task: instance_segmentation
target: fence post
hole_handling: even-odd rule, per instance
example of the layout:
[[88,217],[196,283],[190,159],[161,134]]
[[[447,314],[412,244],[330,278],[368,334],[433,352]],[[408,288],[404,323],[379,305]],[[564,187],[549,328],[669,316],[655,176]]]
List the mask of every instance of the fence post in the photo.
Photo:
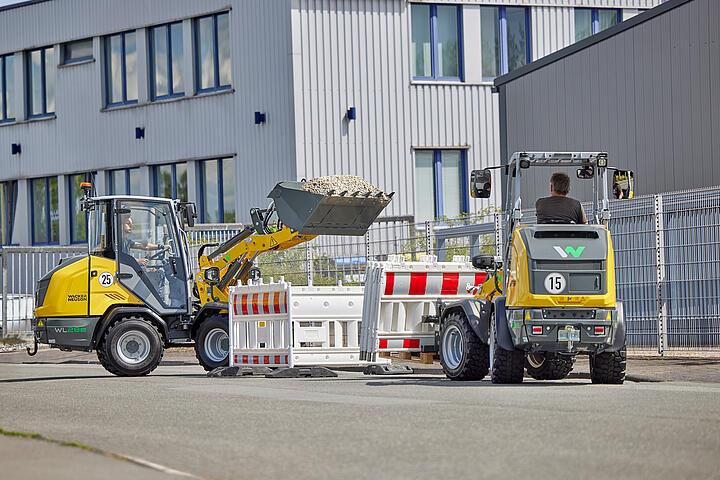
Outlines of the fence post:
[[655,229],[656,267],[656,291],[657,313],[658,339],[658,352],[662,357],[667,346],[667,306],[665,296],[665,266],[663,204],[662,195],[654,195],[654,202]]
[[306,242],[305,246],[306,248],[306,261],[307,283],[308,286],[313,286],[313,258],[312,251],[310,246],[310,242]]
[[7,320],[8,310],[7,305],[8,297],[7,293],[8,293],[7,283],[8,279],[7,270],[6,254],[0,251],[0,261],[2,272],[2,276],[1,280],[2,284],[1,313],[2,315],[2,333],[0,338],[5,338],[7,335]]
[[427,256],[428,255],[432,255],[432,251],[431,224],[428,220],[425,223],[425,244],[426,248],[425,248]]

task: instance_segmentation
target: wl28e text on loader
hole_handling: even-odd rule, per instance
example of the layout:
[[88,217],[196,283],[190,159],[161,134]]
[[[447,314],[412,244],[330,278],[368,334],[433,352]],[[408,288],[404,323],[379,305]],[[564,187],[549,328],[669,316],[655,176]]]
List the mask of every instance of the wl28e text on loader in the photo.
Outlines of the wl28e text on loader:
[[[622,305],[616,298],[613,246],[609,229],[608,170],[612,170],[615,190],[621,189],[621,198],[633,198],[634,173],[607,166],[607,154],[602,152],[575,152],[567,153],[521,152],[512,155],[507,165],[495,168],[504,169],[507,193],[503,225],[504,234],[502,259],[489,255],[480,255],[473,258],[473,266],[491,272],[474,299],[440,305],[440,314],[435,318],[437,345],[445,375],[454,380],[479,380],[490,372],[493,383],[521,383],[526,370],[534,379],[553,380],[564,378],[571,371],[576,355],[583,354],[589,356],[592,383],[622,383],[625,377],[626,357],[626,333]],[[593,182],[593,204],[589,224],[545,224],[531,225],[522,223],[521,181],[523,170],[538,167],[577,167],[577,178]],[[491,188],[491,171],[487,169],[472,172],[470,189],[473,197],[489,198]]]
[[393,197],[381,192],[331,192],[327,195],[305,191],[302,182],[282,182],[269,193],[272,202],[268,209],[251,209],[253,224],[222,244],[202,245],[198,253],[199,272],[192,277],[185,225],[194,226],[195,204],[160,198],[124,196],[90,197],[91,184],[82,184],[86,194],[82,206],[89,214],[88,254],[64,261],[40,280],[36,288],[34,328],[36,341],[64,350],[96,351],[102,366],[115,375],[132,376],[149,374],[160,363],[165,347],[194,340],[197,359],[206,370],[227,365],[229,345],[227,329],[228,295],[231,286],[249,279],[255,258],[264,252],[284,250],[313,239],[318,235],[363,235]]

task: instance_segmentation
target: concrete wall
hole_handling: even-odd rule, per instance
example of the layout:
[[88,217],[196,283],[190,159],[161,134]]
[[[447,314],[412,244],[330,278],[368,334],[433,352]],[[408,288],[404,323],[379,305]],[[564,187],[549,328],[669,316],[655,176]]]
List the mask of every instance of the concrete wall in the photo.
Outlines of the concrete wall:
[[[720,2],[712,0],[695,0],[681,4],[658,16],[514,80],[500,87],[507,103],[505,123],[508,153],[518,150],[607,150],[612,163],[635,170],[637,195],[720,185],[720,139],[717,134],[720,124],[720,33],[715,25],[720,17]],[[534,186],[528,191],[529,199],[546,192],[549,172],[541,171],[526,184]],[[575,180],[577,196],[587,196],[589,188],[582,188],[579,180]]]

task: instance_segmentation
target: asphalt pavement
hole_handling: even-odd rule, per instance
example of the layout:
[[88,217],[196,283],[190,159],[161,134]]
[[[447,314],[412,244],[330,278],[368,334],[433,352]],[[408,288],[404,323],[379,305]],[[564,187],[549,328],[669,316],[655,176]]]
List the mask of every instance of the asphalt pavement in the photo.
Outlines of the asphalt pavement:
[[[137,378],[113,378],[97,365],[0,365],[0,429],[40,433],[52,439],[79,442],[105,451],[141,459],[207,479],[416,478],[426,477],[451,478],[531,477],[536,478],[719,478],[720,467],[720,383],[628,382],[621,386],[591,385],[587,379],[575,378],[557,382],[538,382],[528,379],[520,386],[494,386],[488,381],[459,383],[431,374],[396,377],[368,377],[356,372],[340,372],[338,377],[318,379],[208,378],[198,366],[160,366],[152,376]],[[56,466],[47,463],[48,478],[54,476]],[[28,449],[28,461],[43,462]],[[7,455],[0,442],[0,460]]]

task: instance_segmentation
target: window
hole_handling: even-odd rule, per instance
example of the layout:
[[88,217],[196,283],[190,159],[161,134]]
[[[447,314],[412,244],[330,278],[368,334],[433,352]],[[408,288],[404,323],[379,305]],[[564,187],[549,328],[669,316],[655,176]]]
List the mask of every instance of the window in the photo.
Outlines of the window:
[[13,181],[7,182],[0,182],[0,245],[6,245],[11,243],[12,239],[12,234],[17,193],[17,183]]
[[523,66],[531,61],[530,18],[528,9],[524,7],[481,7],[481,39],[482,75],[485,80],[489,80]]
[[232,223],[236,221],[235,206],[235,165],[234,158],[228,158],[217,160],[209,160],[201,163],[201,172],[202,206],[200,219],[202,223]]
[[14,55],[8,55],[6,56],[0,56],[0,122],[10,121],[14,121]]
[[143,187],[143,179],[140,168],[131,168],[129,169],[114,170],[109,172],[109,191],[110,195],[139,195],[145,193],[145,189]]
[[150,30],[150,58],[152,99],[160,99],[183,95],[182,65],[183,61],[183,34],[182,23],[174,23],[172,24],[155,27]]
[[62,63],[66,65],[85,61],[93,59],[93,38],[80,40],[66,43],[62,47],[63,59]]
[[108,106],[137,103],[138,97],[137,58],[135,32],[126,32],[105,38],[105,61],[106,83],[106,102]]
[[575,20],[575,41],[579,41],[592,35],[600,32],[622,21],[622,11],[618,9],[581,9],[579,8],[574,10]]
[[177,199],[187,202],[187,165],[184,163],[177,163],[179,164],[163,165],[154,167],[154,173],[153,194],[159,197]]
[[229,13],[224,13],[200,18],[195,21],[196,69],[196,80],[199,91],[208,91],[229,88],[231,83],[231,69],[229,23]]
[[[415,155],[415,181],[416,220],[420,221],[429,220],[440,217],[456,217],[468,210],[466,171],[466,152],[462,150],[416,150]],[[430,196],[428,192],[434,192]]]
[[33,244],[57,244],[59,240],[59,219],[58,196],[58,181],[57,177],[47,177],[30,180],[31,204],[32,240]]
[[411,4],[412,38],[412,76],[416,79],[425,79],[462,80],[462,53],[461,28],[462,20],[461,7],[452,5],[431,5]]
[[69,187],[69,197],[70,237],[71,243],[84,243],[87,239],[87,212],[82,211],[81,206],[81,202],[85,194],[79,185],[83,182],[92,182],[94,174],[89,173],[71,175],[68,177]]
[[54,47],[33,50],[28,52],[27,61],[27,98],[29,117],[40,117],[52,114],[55,110],[55,89],[56,67],[54,61]]

